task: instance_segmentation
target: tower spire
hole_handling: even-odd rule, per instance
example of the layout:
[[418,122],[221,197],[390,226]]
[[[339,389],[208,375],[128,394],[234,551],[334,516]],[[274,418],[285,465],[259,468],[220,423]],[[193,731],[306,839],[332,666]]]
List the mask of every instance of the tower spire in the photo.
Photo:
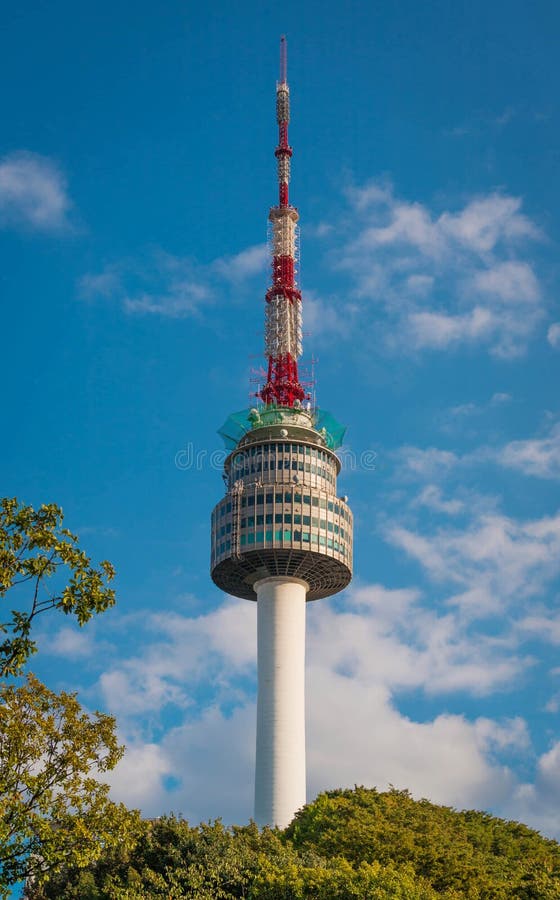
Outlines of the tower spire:
[[291,158],[293,154],[288,138],[288,128],[290,117],[290,93],[287,78],[287,39],[282,35],[280,43],[280,71],[276,89],[276,113],[279,132],[278,143],[275,151],[279,192],[278,205],[271,208],[269,216],[271,229],[272,283],[266,294],[265,341],[265,354],[268,359],[267,381],[260,393],[261,398],[267,406],[274,405],[291,408],[300,405],[306,394],[299,381],[297,360],[302,355],[302,300],[296,279],[297,237],[298,211],[289,203],[289,189]]

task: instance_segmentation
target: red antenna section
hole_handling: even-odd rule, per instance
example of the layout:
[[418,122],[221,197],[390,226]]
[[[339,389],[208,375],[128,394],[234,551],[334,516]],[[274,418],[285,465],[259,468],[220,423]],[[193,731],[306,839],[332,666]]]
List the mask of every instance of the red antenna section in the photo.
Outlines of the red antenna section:
[[275,152],[277,163],[279,194],[279,204],[270,210],[272,270],[272,283],[266,294],[265,351],[268,360],[267,381],[260,393],[261,399],[268,405],[291,407],[299,405],[306,397],[305,391],[299,381],[297,359],[302,355],[302,332],[301,295],[296,282],[297,230],[298,212],[289,202],[290,163],[293,152],[288,140],[288,128],[290,116],[290,94],[287,79],[287,40],[283,35],[280,42],[280,77],[276,91],[276,105],[279,139]]

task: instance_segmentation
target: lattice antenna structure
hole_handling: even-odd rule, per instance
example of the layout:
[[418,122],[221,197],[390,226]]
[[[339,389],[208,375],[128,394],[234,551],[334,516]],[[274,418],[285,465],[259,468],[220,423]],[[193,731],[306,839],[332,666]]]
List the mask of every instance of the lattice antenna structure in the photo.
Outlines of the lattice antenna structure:
[[283,35],[280,44],[280,74],[276,89],[276,113],[279,132],[278,144],[275,151],[279,192],[278,205],[271,208],[269,216],[270,228],[270,245],[272,264],[272,283],[266,294],[265,337],[265,355],[268,359],[267,380],[260,392],[260,397],[267,406],[273,405],[291,408],[298,407],[307,396],[298,374],[298,360],[302,354],[302,297],[297,285],[298,210],[289,203],[289,190],[291,159],[293,151],[289,144],[288,129],[290,118],[290,92],[287,80],[287,42]]

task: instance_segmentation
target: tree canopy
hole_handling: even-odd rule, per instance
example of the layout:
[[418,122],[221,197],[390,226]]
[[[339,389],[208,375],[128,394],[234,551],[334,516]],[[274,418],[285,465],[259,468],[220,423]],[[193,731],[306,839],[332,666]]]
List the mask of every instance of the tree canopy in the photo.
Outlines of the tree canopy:
[[0,600],[4,600],[9,590],[12,607],[9,618],[1,613],[0,633],[6,636],[0,644],[0,676],[19,674],[30,656],[36,651],[36,643],[31,636],[32,621],[42,612],[55,608],[74,616],[81,626],[95,613],[103,611],[115,603],[115,593],[109,586],[114,576],[113,566],[105,560],[96,567],[78,544],[78,537],[62,526],[64,516],[61,508],[53,504],[44,504],[36,511],[32,506],[21,504],[14,498],[1,498],[0,503]]
[[556,900],[560,895],[560,846],[525,826],[478,812],[462,812],[413,799],[407,792],[358,789],[325,793],[298,813],[285,832],[267,829],[260,832],[254,824],[228,829],[218,822],[193,826],[173,816],[143,822],[135,846],[111,848],[88,868],[67,867],[40,889],[29,889],[28,900],[91,900],[163,898],[209,900],[235,898],[254,900],[348,900],[352,898],[418,900],[460,900]]
[[100,713],[89,715],[82,710],[74,694],[55,694],[39,682],[32,674],[22,686],[0,684],[0,897],[8,897],[8,887],[23,878],[40,878],[64,866],[85,866],[116,844],[126,847],[137,825],[139,817],[108,799],[109,787],[97,781],[97,776],[114,768],[123,752],[116,739],[114,718]]

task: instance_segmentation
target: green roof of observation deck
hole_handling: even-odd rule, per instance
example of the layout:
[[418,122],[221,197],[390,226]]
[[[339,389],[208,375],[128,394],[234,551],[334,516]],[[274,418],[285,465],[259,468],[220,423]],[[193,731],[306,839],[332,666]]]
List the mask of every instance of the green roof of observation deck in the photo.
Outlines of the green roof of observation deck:
[[[279,424],[288,420],[290,415],[294,415],[302,411],[284,407],[263,406],[248,408],[230,414],[223,425],[218,431],[224,442],[226,448],[229,452],[233,451],[243,436],[251,431],[264,425]],[[331,413],[323,409],[316,408],[309,411],[314,429],[318,432],[324,431],[324,437],[327,447],[334,451],[341,446],[346,430],[346,426],[341,424]]]

